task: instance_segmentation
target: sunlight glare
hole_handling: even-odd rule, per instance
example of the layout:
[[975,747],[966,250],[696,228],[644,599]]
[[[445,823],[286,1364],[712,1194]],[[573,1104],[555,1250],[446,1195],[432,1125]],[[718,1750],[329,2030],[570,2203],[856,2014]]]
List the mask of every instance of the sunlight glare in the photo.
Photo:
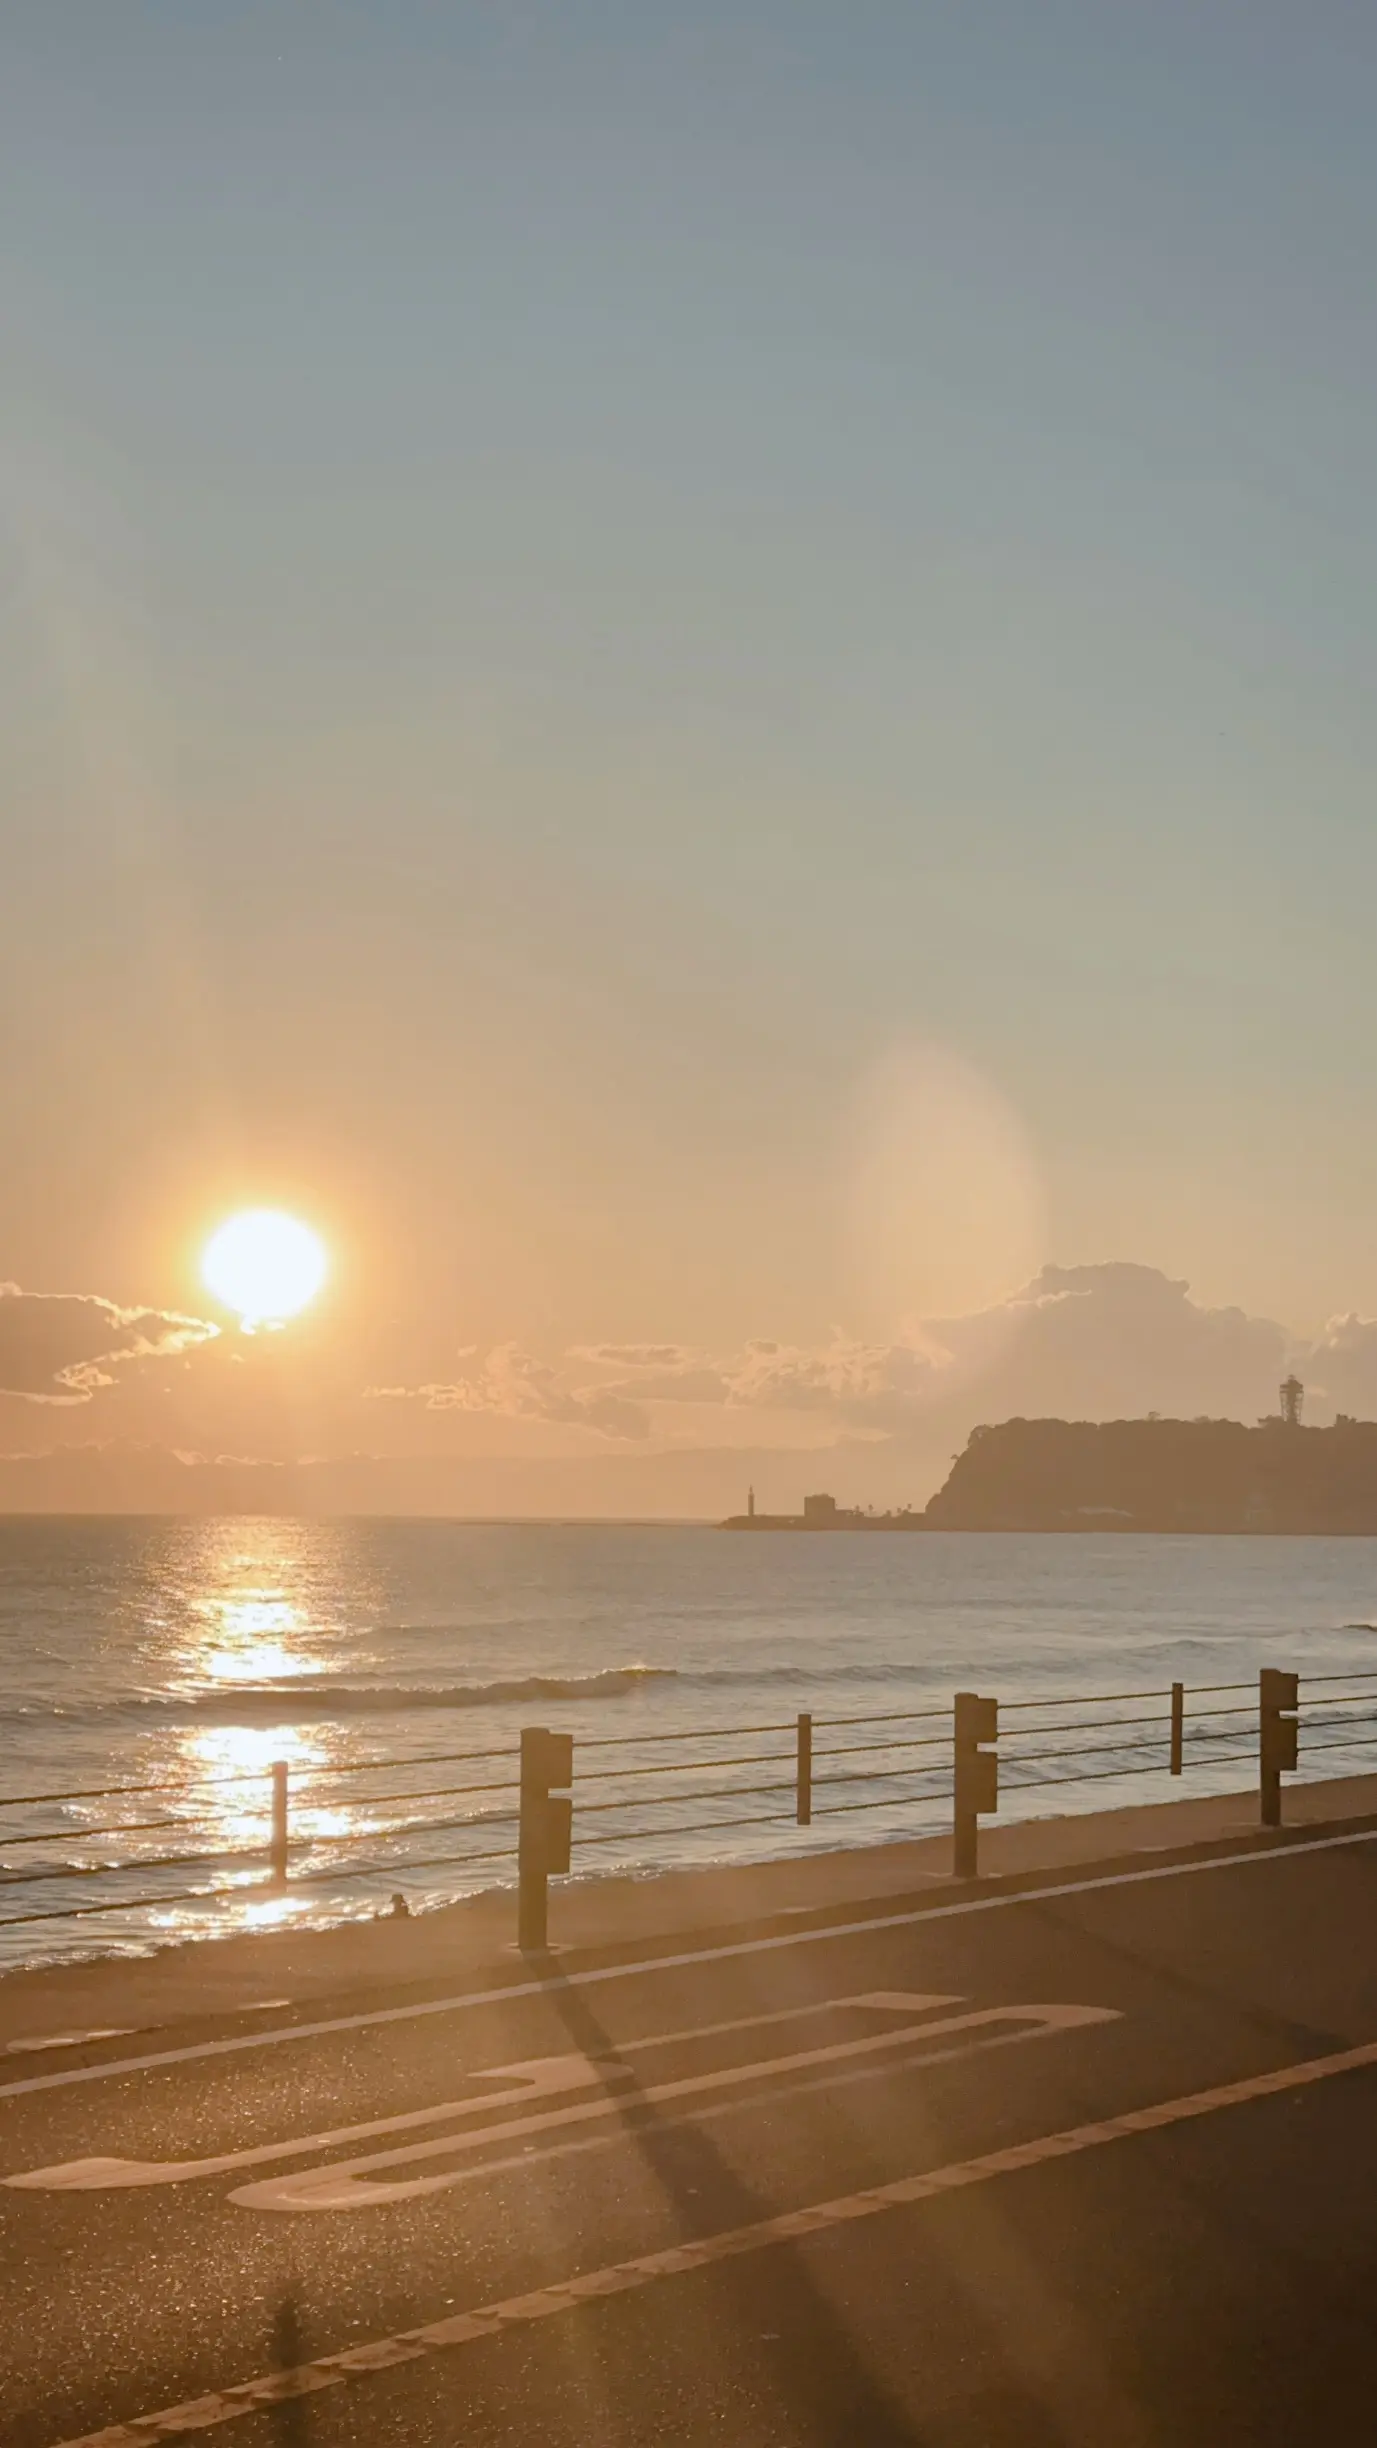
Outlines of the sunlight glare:
[[237,1313],[245,1330],[279,1325],[305,1308],[319,1293],[328,1273],[328,1258],[322,1239],[301,1220],[274,1209],[247,1210],[229,1219],[215,1232],[202,1257],[202,1276],[208,1288],[226,1307]]

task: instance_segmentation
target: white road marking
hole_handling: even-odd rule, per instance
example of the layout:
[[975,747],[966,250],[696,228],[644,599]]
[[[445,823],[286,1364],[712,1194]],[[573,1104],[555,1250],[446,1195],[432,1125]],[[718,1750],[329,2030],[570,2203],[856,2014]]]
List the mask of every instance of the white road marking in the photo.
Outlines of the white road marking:
[[516,2328],[572,2312],[597,2300],[820,2233],[1132,2137],[1159,2131],[1239,2105],[1298,2090],[1357,2069],[1377,2067],[1377,2041],[1043,2136],[1036,2139],[576,2275],[567,2281],[487,2304],[62,2443],[62,2448],[148,2448],[148,2442],[217,2426],[264,2407],[339,2386],[376,2370],[464,2348]]
[[1280,1845],[1044,1885],[859,1919],[628,1962],[388,2008],[290,2025],[18,2080],[0,2085],[0,2100],[359,2030],[383,2027],[633,1979],[935,1922],[1222,1870],[1239,1869],[1377,1842],[1377,1830]]
[[[517,2103],[526,2108],[553,2094],[588,2089],[605,2090],[610,2073],[627,2057],[651,2049],[735,2034],[848,2007],[915,2014],[959,2002],[951,1995],[869,1991],[850,1998],[814,2001],[753,2016],[642,2037],[595,2059],[577,2051],[473,2071],[469,2078],[474,2084],[506,2083],[505,2089],[489,2090],[363,2123],[198,2159],[175,2162],[148,2162],[98,2156],[8,2176],[2,2180],[9,2189],[79,2191],[167,2185],[239,2171],[288,2158],[313,2155],[352,2142],[407,2132],[428,2125],[491,2112]],[[454,2136],[440,2147],[461,2148],[464,2136]],[[515,2122],[495,2129],[500,2136],[520,2129]],[[481,2142],[489,2137],[485,2127],[474,2138]]]
[[75,2047],[117,2037],[128,2036],[139,2027],[101,2027],[82,2031],[11,2040],[3,2045],[3,2054],[39,2053],[55,2049]]
[[910,2022],[876,2035],[722,2069],[578,2103],[474,2131],[254,2183],[235,2190],[230,2198],[240,2206],[291,2212],[352,2210],[439,2193],[490,2172],[485,2164],[448,2169],[438,2174],[378,2183],[370,2171],[474,2153],[493,2143],[592,2125],[620,2127],[627,2111],[700,2101],[741,2085],[769,2083],[772,2099],[792,2091],[799,2077],[826,2066],[833,2080],[837,2070],[862,2060],[884,2058],[879,2072],[891,2068],[895,2051],[906,2049],[905,2066],[914,2064],[914,2047],[960,2034],[989,2034],[969,2039],[965,2048],[940,2052],[945,2057],[969,2054],[983,2047],[1040,2039],[1059,2032],[1119,2018],[1113,2010],[1096,2007],[1024,2005],[981,2010],[925,2023]]
[[[754,2089],[730,2098],[693,2103],[684,2113],[655,2120],[658,2134],[701,2128],[748,2114],[757,2120],[786,2098],[791,2101],[821,2093],[832,2101],[843,2090],[944,2064],[1046,2036],[1046,2026],[1031,2029],[997,2030],[991,2036],[943,2048],[930,2047],[920,2037],[905,2045],[898,2043],[894,2054],[775,2083],[764,2106]],[[504,2156],[487,2158],[454,2172],[430,2190],[486,2181],[518,2171],[524,2176],[571,2157],[615,2148],[619,2142],[636,2139],[636,2129],[606,2124],[576,2138],[552,2141],[537,2149],[529,2143]],[[335,2207],[329,2201],[313,2201],[299,2205],[305,2211]],[[339,2207],[365,2206],[350,2200]]]

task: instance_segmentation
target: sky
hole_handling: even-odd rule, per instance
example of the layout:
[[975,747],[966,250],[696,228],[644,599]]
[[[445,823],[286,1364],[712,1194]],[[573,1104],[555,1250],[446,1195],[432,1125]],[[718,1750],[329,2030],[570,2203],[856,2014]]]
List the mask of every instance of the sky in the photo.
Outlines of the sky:
[[[1377,22],[1356,6],[849,3],[301,0],[190,10],[172,0],[9,0],[0,33],[0,1146],[0,1457],[59,1450],[146,1500],[179,1457],[376,1462],[398,1500],[497,1510],[712,1510],[749,1471],[782,1503],[808,1474],[850,1496],[922,1500],[973,1421],[1011,1408],[1260,1411],[1295,1357],[1320,1415],[1377,1405],[1373,966],[1377,325],[1372,306]],[[198,1253],[225,1214],[269,1203],[310,1219],[335,1262],[326,1297],[281,1336],[247,1338],[204,1291]]]

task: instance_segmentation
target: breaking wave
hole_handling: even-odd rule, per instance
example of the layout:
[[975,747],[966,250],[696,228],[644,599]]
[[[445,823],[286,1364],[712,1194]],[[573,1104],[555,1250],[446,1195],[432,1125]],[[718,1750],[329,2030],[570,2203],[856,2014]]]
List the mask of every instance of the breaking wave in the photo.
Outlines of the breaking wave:
[[630,1697],[648,1685],[676,1678],[676,1669],[630,1665],[579,1676],[527,1675],[469,1684],[437,1685],[352,1684],[325,1677],[308,1677],[273,1685],[229,1685],[190,1692],[140,1695],[114,1703],[102,1713],[135,1721],[197,1722],[226,1725],[308,1723],[325,1718],[392,1716],[538,1702],[596,1702]]

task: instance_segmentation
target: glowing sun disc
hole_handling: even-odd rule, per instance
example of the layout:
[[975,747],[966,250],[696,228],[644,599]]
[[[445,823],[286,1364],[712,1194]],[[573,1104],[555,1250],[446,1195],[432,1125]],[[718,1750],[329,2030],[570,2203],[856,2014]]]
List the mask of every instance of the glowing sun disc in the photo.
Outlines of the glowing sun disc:
[[241,1212],[216,1230],[201,1259],[203,1280],[216,1298],[239,1315],[243,1325],[278,1324],[305,1309],[321,1289],[328,1271],[328,1256],[319,1235],[298,1219],[278,1211],[263,1209]]

